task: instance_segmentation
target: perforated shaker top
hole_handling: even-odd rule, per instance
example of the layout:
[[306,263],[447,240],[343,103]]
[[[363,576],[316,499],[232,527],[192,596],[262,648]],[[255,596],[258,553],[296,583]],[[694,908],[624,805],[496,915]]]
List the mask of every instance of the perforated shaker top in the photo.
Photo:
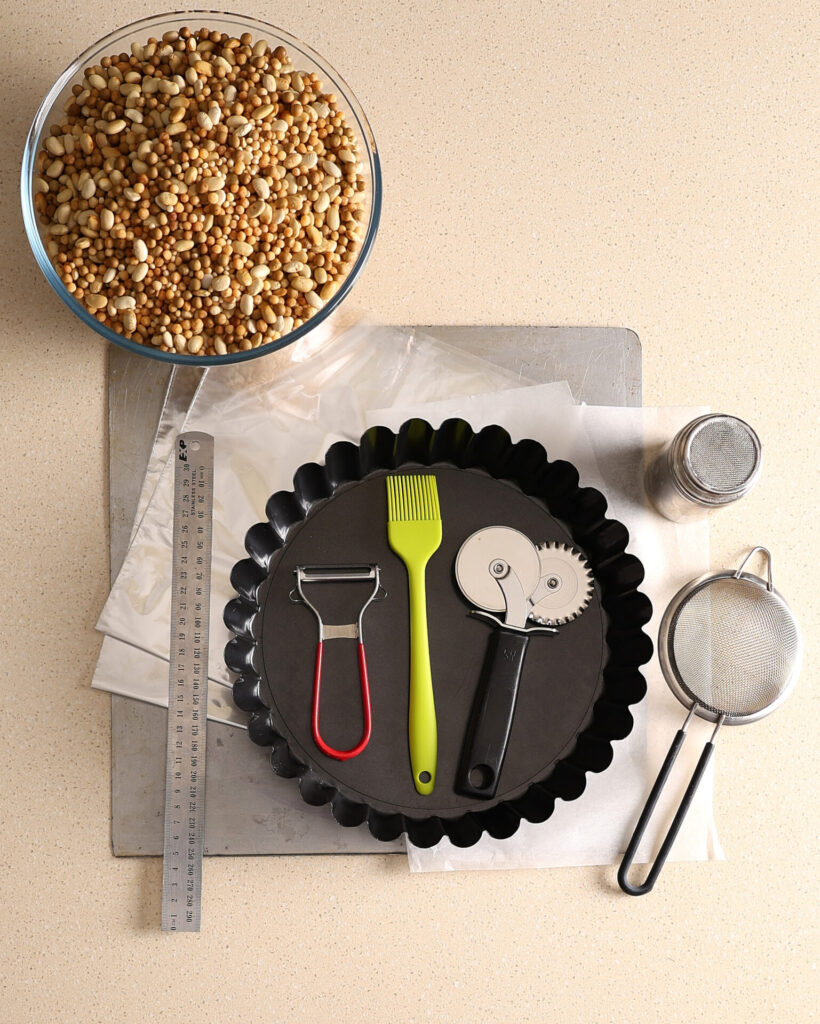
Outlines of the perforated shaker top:
[[760,463],[760,443],[751,428],[741,420],[731,416],[712,416],[705,420],[702,425],[696,428],[687,445],[687,461],[689,470],[697,482],[707,490],[721,494],[729,494],[741,490],[753,477]]

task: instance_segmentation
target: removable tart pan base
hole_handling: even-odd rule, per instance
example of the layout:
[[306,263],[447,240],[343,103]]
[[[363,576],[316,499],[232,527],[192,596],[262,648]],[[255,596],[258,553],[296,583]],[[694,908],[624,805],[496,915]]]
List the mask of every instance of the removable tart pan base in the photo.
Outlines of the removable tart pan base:
[[[268,522],[251,528],[245,540],[251,558],[238,563],[231,578],[241,596],[226,607],[225,622],[236,635],[226,649],[227,665],[240,675],[234,686],[235,703],[250,713],[249,732],[253,741],[272,748],[271,763],[277,774],[298,777],[303,799],[312,804],[328,803],[342,825],[367,824],[375,837],[389,841],[404,832],[416,845],[431,846],[446,834],[457,846],[473,845],[485,830],[498,838],[513,834],[522,818],[541,822],[551,814],[556,798],[575,799],[584,791],[586,771],[603,771],[612,760],[612,740],[628,735],[633,723],[627,706],[643,697],[646,687],[638,667],[651,657],[652,644],[641,629],[652,613],[649,601],[636,590],[644,575],[638,560],[623,552],[629,535],[621,524],[605,518],[606,502],[598,490],[578,488],[578,474],[568,462],[549,462],[543,447],[529,440],[513,445],[503,428],[489,427],[477,434],[462,420],[446,421],[437,432],[423,420],[411,420],[395,434],[385,428],[371,428],[357,446],[343,441],[329,449],[324,466],[306,464],[294,476],[294,492],[277,492],[267,503]],[[501,524],[520,530],[534,542],[563,541],[581,548],[597,580],[591,606],[554,636],[533,636],[529,644],[508,751],[496,797],[489,802],[457,794],[453,783],[491,627],[471,616],[453,577],[453,562],[460,546],[477,528]],[[317,623],[308,609],[290,601],[296,564],[378,562],[387,598],[369,608],[363,621],[373,710],[373,737],[360,757],[341,763],[322,755],[312,742],[310,712]],[[385,475],[395,470],[436,474],[443,522],[443,541],[427,569],[428,621],[439,739],[436,788],[430,796],[420,796],[413,787],[407,743],[409,641],[406,571],[387,543]],[[339,748],[354,745],[362,731],[355,641],[335,640],[325,644],[321,723],[324,740]],[[369,589],[367,584],[314,584],[309,594],[327,623],[352,622]]]

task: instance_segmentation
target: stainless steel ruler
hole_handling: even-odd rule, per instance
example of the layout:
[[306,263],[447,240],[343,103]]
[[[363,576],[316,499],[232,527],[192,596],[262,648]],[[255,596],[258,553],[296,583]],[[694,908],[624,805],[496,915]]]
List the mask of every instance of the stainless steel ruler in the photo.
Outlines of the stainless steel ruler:
[[210,435],[199,432],[180,433],[174,446],[175,480],[174,494],[172,596],[170,640],[169,698],[167,724],[166,772],[162,900],[162,931],[200,931],[205,811],[209,614],[212,534],[214,442]]

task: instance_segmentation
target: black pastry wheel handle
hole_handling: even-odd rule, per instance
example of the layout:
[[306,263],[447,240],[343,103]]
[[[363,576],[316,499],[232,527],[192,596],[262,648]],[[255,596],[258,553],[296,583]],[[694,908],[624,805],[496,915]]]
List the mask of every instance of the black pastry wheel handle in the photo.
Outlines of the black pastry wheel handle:
[[483,664],[473,705],[464,748],[456,779],[457,789],[463,794],[489,800],[495,796],[508,745],[526,652],[530,637],[525,633],[500,627],[492,631]]
[[[491,526],[473,533],[460,547],[454,567],[457,582],[464,596],[476,606],[471,612],[495,624],[481,671],[456,782],[458,792],[489,801],[495,796],[507,750],[527,647],[532,633],[556,634],[558,625],[578,617],[588,605],[592,592],[592,574],[582,555],[564,543],[551,542],[535,546],[525,535],[508,527]],[[494,614],[503,609],[503,622]]]

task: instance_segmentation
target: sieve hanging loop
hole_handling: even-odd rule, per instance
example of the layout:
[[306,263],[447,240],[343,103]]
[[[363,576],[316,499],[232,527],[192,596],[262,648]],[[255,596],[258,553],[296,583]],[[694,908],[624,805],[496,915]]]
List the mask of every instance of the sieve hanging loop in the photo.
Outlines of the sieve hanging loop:
[[765,554],[767,562],[767,582],[766,587],[769,592],[773,591],[772,562],[772,557],[770,552],[765,546],[755,546],[744,559],[739,567],[734,574],[735,578],[740,579],[743,573],[743,570],[752,557],[758,552]]
[[[628,895],[644,895],[652,889],[667,858],[713,754],[717,734],[723,725],[740,725],[755,721],[773,711],[790,693],[799,672],[803,645],[794,616],[783,598],[773,587],[771,553],[761,546],[753,548],[738,568],[705,575],[687,584],[674,596],[663,616],[659,632],[658,651],[663,674],[675,697],[688,709],[687,717],[675,736],[635,828],[618,872],[618,884]],[[686,730],[695,715],[716,725],[702,753],[655,860],[643,884],[632,884],[626,876],[687,734]],[[757,551],[766,554],[768,569],[767,580],[742,571]]]

